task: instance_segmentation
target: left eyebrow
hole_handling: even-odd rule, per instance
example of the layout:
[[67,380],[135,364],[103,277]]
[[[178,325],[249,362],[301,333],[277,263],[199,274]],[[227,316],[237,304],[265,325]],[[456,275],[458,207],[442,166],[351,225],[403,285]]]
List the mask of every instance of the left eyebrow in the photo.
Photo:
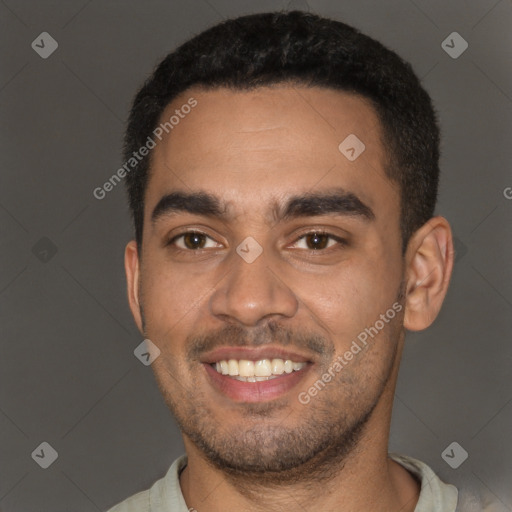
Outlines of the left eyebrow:
[[311,216],[332,215],[354,216],[359,217],[366,221],[371,221],[375,220],[375,215],[372,209],[356,196],[354,193],[339,188],[328,192],[308,193],[291,197],[283,207],[276,207],[274,210],[276,219],[280,221],[294,218]]

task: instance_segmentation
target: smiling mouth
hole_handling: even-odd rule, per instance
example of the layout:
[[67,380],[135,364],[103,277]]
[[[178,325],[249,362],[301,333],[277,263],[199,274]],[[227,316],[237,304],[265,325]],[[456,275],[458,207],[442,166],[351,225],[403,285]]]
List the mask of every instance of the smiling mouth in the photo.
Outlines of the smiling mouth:
[[210,365],[220,374],[242,382],[258,382],[270,380],[277,378],[282,375],[299,371],[308,363],[304,362],[296,362],[289,359],[273,358],[275,359],[262,359],[255,361],[244,359],[238,359],[220,360]]

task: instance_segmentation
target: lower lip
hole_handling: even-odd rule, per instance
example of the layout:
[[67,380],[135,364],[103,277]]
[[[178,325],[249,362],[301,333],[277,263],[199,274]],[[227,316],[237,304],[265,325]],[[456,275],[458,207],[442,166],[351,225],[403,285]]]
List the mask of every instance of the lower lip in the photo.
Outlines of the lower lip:
[[251,383],[237,380],[218,372],[209,364],[203,364],[213,386],[222,393],[234,401],[241,402],[261,402],[271,400],[282,396],[288,392],[300,382],[305,376],[312,364],[308,363],[301,370],[295,371],[289,374],[284,374],[273,379]]

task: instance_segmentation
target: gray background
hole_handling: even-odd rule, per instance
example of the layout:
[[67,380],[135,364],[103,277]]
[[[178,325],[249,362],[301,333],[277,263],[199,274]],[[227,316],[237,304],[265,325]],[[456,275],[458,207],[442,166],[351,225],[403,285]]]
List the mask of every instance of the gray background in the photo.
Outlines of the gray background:
[[[125,296],[123,250],[132,233],[123,189],[120,184],[101,201],[91,195],[121,166],[121,136],[132,96],[156,63],[178,44],[221,19],[240,14],[285,8],[290,2],[244,0],[140,1],[0,1],[0,117],[1,121],[0,182],[0,304],[1,328],[0,387],[0,509],[4,512],[101,511],[159,479],[183,449],[179,432],[154,383],[151,371],[134,357],[133,350],[142,340],[133,323]],[[512,0],[434,1],[311,1],[291,4],[350,23],[389,46],[412,63],[438,107],[443,132],[442,181],[438,211],[451,221],[457,240],[458,254],[452,284],[441,315],[429,330],[408,336],[394,410],[390,449],[425,460],[443,479],[492,492],[507,510],[512,510],[512,315],[511,242],[512,200],[505,199],[504,190],[512,185],[511,161],[512,59]],[[470,46],[457,60],[450,57],[440,45],[451,32],[458,31]],[[440,453],[455,440],[470,454],[456,471],[446,464]],[[30,45],[45,30],[60,44],[50,58],[42,59]],[[48,469],[41,469],[30,455],[45,440],[60,456]]]

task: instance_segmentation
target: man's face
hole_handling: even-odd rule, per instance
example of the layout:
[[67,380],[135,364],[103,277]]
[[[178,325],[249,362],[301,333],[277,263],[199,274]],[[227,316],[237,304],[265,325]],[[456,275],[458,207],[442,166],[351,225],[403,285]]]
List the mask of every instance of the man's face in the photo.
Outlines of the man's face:
[[[386,156],[377,115],[369,103],[357,96],[319,88],[282,86],[245,92],[189,90],[168,107],[161,119],[166,120],[193,95],[198,104],[153,150],[150,178],[145,198],[145,221],[138,296],[143,310],[145,334],[162,352],[152,365],[157,381],[184,434],[185,442],[195,446],[218,467],[240,471],[289,470],[334,453],[346,452],[357,439],[369,417],[378,416],[383,401],[392,402],[386,392],[394,378],[403,335],[402,313],[387,321],[368,342],[341,370],[334,364],[366,328],[374,326],[399,298],[404,271],[399,224],[399,189],[384,174]],[[217,372],[215,362],[244,359],[240,365],[231,364],[232,373],[251,371],[250,361],[268,360],[275,373],[283,372],[279,359],[296,361],[298,370],[250,383]],[[330,369],[332,377],[305,405],[297,399]],[[354,161],[350,145],[342,152],[337,146],[353,133],[366,147]],[[257,372],[269,372],[267,363],[256,363]]]

